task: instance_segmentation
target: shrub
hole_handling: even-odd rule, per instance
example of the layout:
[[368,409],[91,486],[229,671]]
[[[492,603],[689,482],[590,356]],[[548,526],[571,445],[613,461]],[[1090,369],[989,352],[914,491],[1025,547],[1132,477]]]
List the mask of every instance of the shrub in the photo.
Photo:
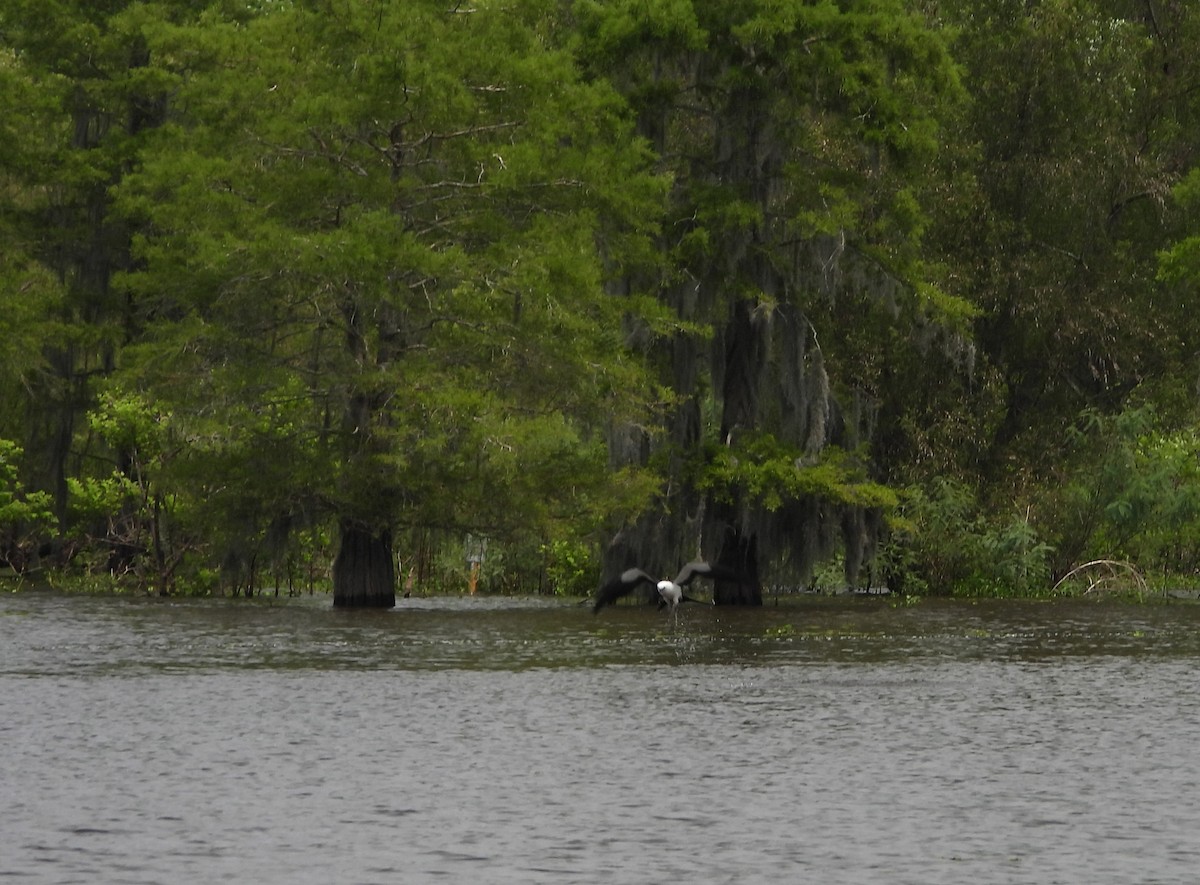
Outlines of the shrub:
[[57,521],[54,515],[51,496],[47,492],[25,490],[19,478],[18,464],[23,454],[21,447],[9,440],[0,439],[0,561],[19,574],[37,564],[37,551],[44,537],[55,530]]
[[941,477],[927,486],[913,486],[904,490],[894,531],[881,552],[883,569],[893,590],[916,594],[1021,595],[1042,592],[1048,587],[1050,546],[1040,539],[1027,514],[1001,519],[985,515],[973,490],[961,482]]

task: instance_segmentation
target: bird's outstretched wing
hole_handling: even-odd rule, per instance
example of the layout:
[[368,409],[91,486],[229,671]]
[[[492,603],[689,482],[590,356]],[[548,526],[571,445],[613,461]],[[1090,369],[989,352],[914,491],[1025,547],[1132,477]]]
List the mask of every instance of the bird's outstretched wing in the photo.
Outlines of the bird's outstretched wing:
[[593,609],[594,614],[605,606],[614,604],[616,600],[634,591],[641,584],[645,582],[655,586],[658,582],[641,569],[631,568],[607,583],[598,592]]
[[711,565],[702,561],[693,561],[683,567],[676,578],[675,583],[681,586],[686,586],[697,576],[709,578],[715,580],[722,579],[734,581],[741,581],[741,576],[729,569],[724,567]]

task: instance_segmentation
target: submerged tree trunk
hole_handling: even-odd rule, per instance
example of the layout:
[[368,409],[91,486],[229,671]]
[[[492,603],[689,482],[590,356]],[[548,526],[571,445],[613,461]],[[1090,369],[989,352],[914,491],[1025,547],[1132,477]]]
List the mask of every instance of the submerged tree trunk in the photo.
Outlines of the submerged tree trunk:
[[367,527],[348,521],[343,521],[340,527],[340,547],[333,566],[334,607],[391,608],[395,606],[395,568],[390,531],[375,534]]

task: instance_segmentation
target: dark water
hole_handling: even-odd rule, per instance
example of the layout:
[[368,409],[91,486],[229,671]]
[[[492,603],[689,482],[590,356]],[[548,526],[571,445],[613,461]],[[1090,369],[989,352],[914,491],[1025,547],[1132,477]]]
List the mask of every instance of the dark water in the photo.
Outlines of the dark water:
[[1200,689],[1200,606],[1190,603],[1138,606],[1090,602],[891,605],[886,599],[815,601],[753,612],[685,606],[676,626],[648,609],[624,608],[594,616],[582,606],[511,600],[410,600],[393,612],[335,613],[324,599],[278,603],[96,599],[26,593],[0,597],[0,881],[43,883],[462,883],[1188,883],[1200,880]]

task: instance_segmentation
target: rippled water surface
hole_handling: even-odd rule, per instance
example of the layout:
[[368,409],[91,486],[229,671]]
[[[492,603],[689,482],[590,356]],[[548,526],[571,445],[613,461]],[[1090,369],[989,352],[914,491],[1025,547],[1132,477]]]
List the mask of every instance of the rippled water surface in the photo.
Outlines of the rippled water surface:
[[556,602],[482,599],[408,600],[391,612],[335,613],[325,599],[248,602],[86,598],[27,592],[0,597],[0,879],[13,882],[510,883],[1191,883],[1200,877],[1200,692],[1200,605],[1181,602],[1140,606],[1096,602],[895,604],[884,598],[811,600],[753,611],[684,607],[676,625],[648,608],[624,607],[594,615],[585,607]]

